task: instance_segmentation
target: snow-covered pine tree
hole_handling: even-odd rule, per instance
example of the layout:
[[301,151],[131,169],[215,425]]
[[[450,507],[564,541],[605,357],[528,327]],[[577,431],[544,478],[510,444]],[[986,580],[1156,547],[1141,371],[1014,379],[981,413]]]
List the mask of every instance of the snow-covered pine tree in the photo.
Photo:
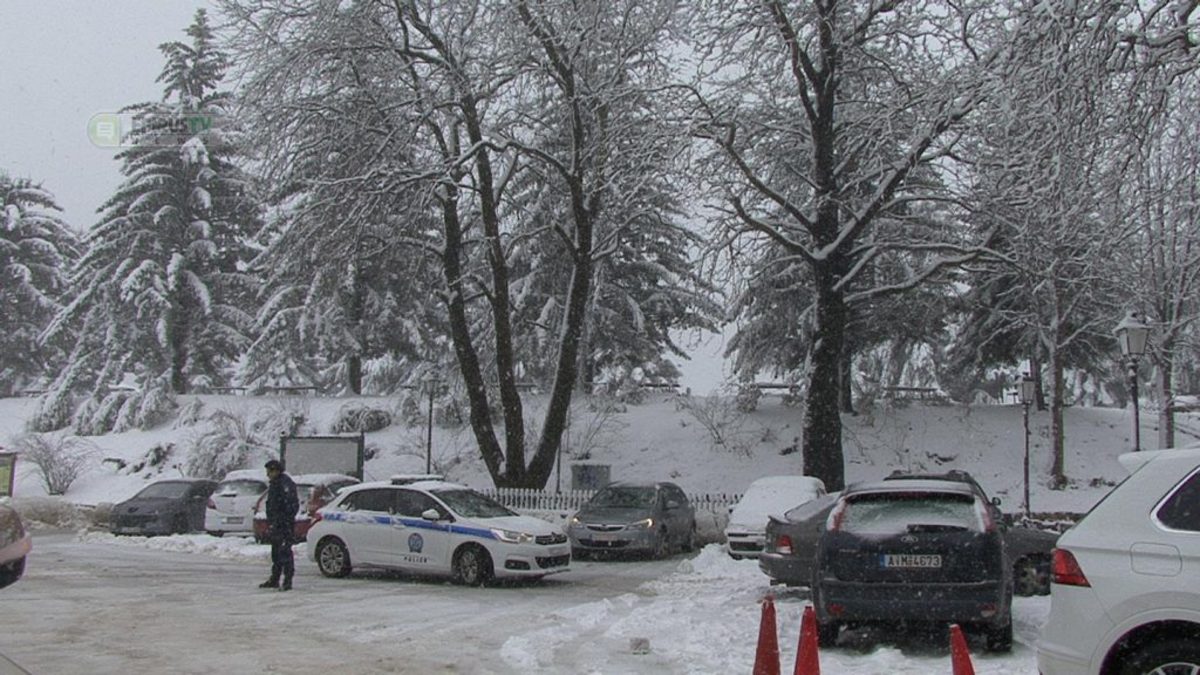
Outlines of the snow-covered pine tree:
[[52,194],[29,179],[14,179],[0,171],[0,396],[6,396],[48,375],[59,366],[64,353],[60,343],[39,343],[38,336],[53,315],[61,309],[61,300],[67,289],[69,268],[79,254],[79,238],[55,212],[61,211]]
[[[81,337],[45,399],[37,427],[62,427],[72,391],[88,392],[89,397],[75,417],[81,431],[150,424],[175,395],[195,386],[227,382],[231,365],[252,341],[254,280],[246,271],[249,237],[259,230],[261,209],[250,177],[235,163],[244,156],[243,137],[233,116],[233,96],[219,88],[228,60],[217,48],[205,11],[200,9],[186,32],[191,42],[168,42],[159,47],[167,61],[157,81],[164,83],[163,100],[126,107],[134,125],[123,141],[127,147],[118,154],[126,180],[101,208],[101,219],[87,234],[84,253],[73,273],[72,299],[42,335],[47,340],[74,326]],[[135,391],[112,387],[129,376],[136,384]]]

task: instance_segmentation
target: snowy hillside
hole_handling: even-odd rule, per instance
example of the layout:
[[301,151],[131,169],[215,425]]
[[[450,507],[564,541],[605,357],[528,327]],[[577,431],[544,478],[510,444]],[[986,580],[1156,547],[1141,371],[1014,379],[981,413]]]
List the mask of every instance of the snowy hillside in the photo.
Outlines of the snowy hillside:
[[[792,451],[801,427],[802,409],[783,405],[777,397],[765,396],[755,412],[738,416],[729,405],[707,405],[704,398],[682,407],[671,395],[653,394],[644,402],[605,413],[599,405],[579,401],[574,408],[568,448],[564,451],[561,476],[551,476],[548,490],[571,488],[571,463],[581,460],[610,465],[612,479],[659,477],[677,482],[689,493],[740,493],[757,477],[803,471],[800,453]],[[1003,500],[1005,510],[1017,511],[1021,506],[1023,435],[1021,407],[928,405],[913,401],[845,417],[845,452],[848,481],[878,478],[897,468],[912,470],[966,469],[974,473],[989,491]],[[123,500],[153,478],[181,476],[188,464],[190,450],[215,417],[234,418],[249,428],[263,420],[304,416],[303,429],[311,433],[329,433],[342,407],[362,405],[395,413],[401,406],[392,398],[181,396],[182,415],[153,429],[90,437],[95,446],[83,475],[67,490],[66,499],[83,504]],[[1131,416],[1125,409],[1073,408],[1066,411],[1069,488],[1056,492],[1045,487],[1049,466],[1048,413],[1031,412],[1031,497],[1033,511],[1085,511],[1124,474],[1115,457],[1131,447]],[[398,472],[424,472],[426,461],[424,416],[410,426],[400,421],[367,435],[367,479],[381,479]],[[467,425],[449,428],[434,425],[432,467],[456,481],[483,488],[492,486],[485,469],[473,448],[473,438]],[[33,398],[0,399],[0,445],[11,448],[37,404]],[[46,494],[31,464],[19,463],[15,493],[18,497]],[[1180,416],[1180,444],[1196,441],[1200,415]],[[247,461],[257,467],[276,446],[274,432],[262,431],[256,438],[265,450]],[[1154,440],[1153,416],[1143,414],[1142,442],[1149,446]],[[166,458],[153,467],[147,457],[154,447],[171,448]],[[701,418],[725,435],[726,445],[717,445]]]

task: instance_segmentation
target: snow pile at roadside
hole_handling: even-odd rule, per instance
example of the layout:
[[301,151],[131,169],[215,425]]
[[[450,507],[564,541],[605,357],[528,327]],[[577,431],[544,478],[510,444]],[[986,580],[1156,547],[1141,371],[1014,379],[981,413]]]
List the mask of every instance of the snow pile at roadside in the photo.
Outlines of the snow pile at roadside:
[[[101,532],[82,532],[79,537],[80,543],[89,543],[138,547],[156,550],[208,555],[214,557],[229,560],[257,561],[270,559],[270,546],[255,543],[253,538],[232,536],[219,538],[206,534],[187,534],[156,537],[118,536]],[[297,559],[303,559],[305,555],[305,544],[298,544],[292,548]]]
[[[754,662],[764,596],[773,596],[783,672],[789,672],[796,657],[801,618],[808,603],[807,590],[772,587],[753,560],[733,561],[719,545],[708,545],[693,559],[681,562],[672,574],[643,585],[637,593],[585,604],[555,614],[556,626],[509,637],[499,653],[506,665],[517,671],[552,671],[573,663],[579,672],[600,673],[621,672],[720,673],[749,671]],[[902,648],[845,635],[839,649],[821,651],[822,670],[849,675],[876,675],[882,672],[919,675],[950,669],[948,643]],[[1036,671],[1034,651],[1019,638],[1011,654],[993,655],[971,650],[976,672],[981,674],[1012,675]],[[1044,619],[1048,603],[1046,598],[1022,598],[1013,611],[1019,634],[1035,635]],[[634,641],[648,640],[650,653],[638,654],[633,651]]]

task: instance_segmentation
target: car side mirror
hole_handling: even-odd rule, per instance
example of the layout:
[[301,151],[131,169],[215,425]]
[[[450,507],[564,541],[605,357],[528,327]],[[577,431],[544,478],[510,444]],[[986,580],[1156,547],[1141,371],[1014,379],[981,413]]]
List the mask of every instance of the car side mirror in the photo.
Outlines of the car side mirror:
[[431,508],[422,512],[421,517],[426,520],[431,521],[437,521],[441,519],[439,512],[435,509]]
[[1001,506],[1001,501],[999,497],[992,497],[991,499],[991,503],[995,506],[997,507]]

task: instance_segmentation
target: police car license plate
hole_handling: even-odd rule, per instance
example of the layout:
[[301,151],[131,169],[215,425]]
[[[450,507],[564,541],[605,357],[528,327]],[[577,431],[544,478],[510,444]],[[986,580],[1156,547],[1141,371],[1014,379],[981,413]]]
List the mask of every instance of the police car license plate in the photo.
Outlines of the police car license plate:
[[942,556],[934,554],[883,554],[881,557],[881,566],[885,568],[940,568],[942,565]]

